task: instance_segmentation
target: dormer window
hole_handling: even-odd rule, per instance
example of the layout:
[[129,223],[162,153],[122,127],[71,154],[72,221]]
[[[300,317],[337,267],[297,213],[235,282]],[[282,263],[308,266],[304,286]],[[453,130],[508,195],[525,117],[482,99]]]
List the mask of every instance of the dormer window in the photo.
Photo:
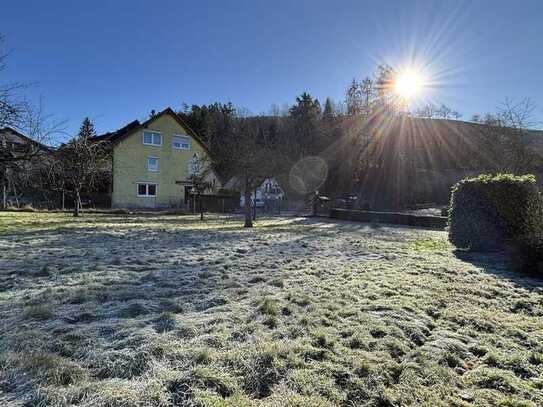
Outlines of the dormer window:
[[172,137],[172,147],[173,149],[186,150],[190,150],[191,146],[191,142],[190,137],[187,136],[175,135],[173,136]]
[[148,145],[161,146],[162,144],[162,136],[159,132],[145,131],[143,133],[143,144]]

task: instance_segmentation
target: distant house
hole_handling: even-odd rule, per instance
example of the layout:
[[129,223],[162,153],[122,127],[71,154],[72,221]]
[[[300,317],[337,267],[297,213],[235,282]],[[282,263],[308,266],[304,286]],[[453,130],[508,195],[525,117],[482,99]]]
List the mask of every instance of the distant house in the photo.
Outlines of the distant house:
[[26,160],[30,157],[42,153],[51,153],[53,149],[31,138],[26,136],[14,129],[9,127],[4,128],[0,129],[0,157],[3,162],[12,162]]
[[[112,184],[111,199],[112,207],[145,208],[183,207],[188,205],[192,187],[189,178],[195,167],[197,160],[208,155],[208,150],[196,134],[170,107],[141,123],[137,119],[117,131],[97,136],[95,140],[102,140],[110,142],[112,146]],[[212,171],[208,178],[213,187],[211,192],[216,192],[220,187],[219,177]]]
[[1,197],[0,206],[5,207],[9,204],[18,204],[22,202],[32,203],[32,191],[20,184],[17,174],[26,173],[27,178],[32,176],[27,172],[33,167],[36,168],[45,163],[47,158],[53,154],[53,149],[29,137],[10,127],[0,128],[0,181]]
[[[253,203],[258,207],[263,207],[270,203],[280,200],[283,200],[286,195],[275,178],[270,177],[265,179],[260,186],[256,188],[252,195]],[[226,189],[236,190],[243,192],[239,181],[236,177],[232,177],[225,185]],[[242,192],[240,199],[240,206],[245,206],[245,198]]]

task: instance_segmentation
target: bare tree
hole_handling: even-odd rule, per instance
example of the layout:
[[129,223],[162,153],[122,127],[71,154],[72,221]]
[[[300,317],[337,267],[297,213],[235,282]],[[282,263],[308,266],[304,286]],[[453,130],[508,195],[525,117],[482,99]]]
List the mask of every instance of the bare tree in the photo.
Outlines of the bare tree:
[[273,175],[278,165],[277,159],[278,155],[275,146],[275,141],[260,117],[253,118],[240,118],[235,121],[229,140],[215,156],[229,175],[236,178],[245,201],[244,207],[245,221],[244,226],[248,228],[254,226],[251,212],[251,195],[263,182],[267,178]]
[[448,106],[444,104],[441,104],[439,108],[437,109],[435,113],[435,117],[441,118],[444,119],[457,119],[461,118],[462,115]]
[[193,185],[193,196],[197,199],[200,215],[200,220],[204,221],[204,211],[202,203],[202,194],[209,190],[214,186],[210,179],[212,172],[212,165],[209,157],[206,155],[202,157],[197,156],[192,159],[191,164],[191,169],[188,181]]
[[93,190],[100,175],[108,164],[108,154],[109,150],[106,142],[100,141],[93,139],[95,135],[94,128],[90,120],[87,117],[83,122],[78,135],[58,149],[54,172],[59,179],[64,189],[73,194],[74,198],[74,216],[79,216],[82,208],[81,197],[81,192]]
[[[0,84],[0,128],[7,127],[19,127],[23,114],[27,107],[28,103],[21,92],[29,85],[21,82],[10,82],[12,83]],[[8,53],[0,49],[0,73],[6,68]],[[0,47],[5,43],[4,36],[0,34]]]
[[414,111],[414,116],[418,117],[427,118],[453,119],[459,119],[463,116],[457,111],[444,104],[442,104],[438,107],[431,103],[428,104]]
[[541,159],[530,146],[530,129],[537,124],[534,119],[535,104],[531,99],[525,98],[517,102],[511,99],[507,99],[499,106],[496,114],[477,115],[472,118],[482,125],[480,132],[486,155],[490,158],[492,169],[497,172],[504,172],[522,175],[533,169],[537,164],[541,164]]
[[[354,78],[346,91],[346,97],[345,101],[347,108],[347,115],[352,116],[360,114],[369,115],[378,107],[378,98],[383,95],[384,77],[374,80],[368,77],[359,82]],[[379,74],[385,75],[381,70]]]
[[511,99],[506,99],[498,109],[498,115],[500,123],[499,129],[506,149],[506,158],[512,174],[524,174],[532,167],[536,159],[535,155],[529,147],[529,129],[535,125],[534,117],[535,105],[531,99],[526,98],[517,103]]
[[[3,196],[1,206],[5,208],[7,201],[7,185],[11,187],[12,191],[16,191],[15,185],[20,189],[26,184],[30,184],[29,174],[32,166],[44,164],[45,157],[51,153],[51,149],[47,148],[44,144],[50,142],[54,134],[62,132],[65,126],[64,122],[53,120],[51,116],[46,114],[41,100],[37,105],[29,102],[25,97],[24,93],[31,84],[20,82],[12,82],[4,84],[0,83],[0,182],[2,186]],[[5,69],[8,53],[0,51],[0,73]],[[0,34],[0,47],[4,42],[4,38]],[[17,200],[17,192],[13,193]]]

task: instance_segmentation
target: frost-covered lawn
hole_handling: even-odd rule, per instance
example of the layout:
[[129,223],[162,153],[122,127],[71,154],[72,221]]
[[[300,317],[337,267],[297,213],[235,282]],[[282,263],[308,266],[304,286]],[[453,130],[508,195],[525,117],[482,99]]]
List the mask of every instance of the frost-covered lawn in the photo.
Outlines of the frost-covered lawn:
[[454,255],[444,232],[300,218],[279,218],[260,220],[254,230],[243,230],[240,218],[215,217],[202,223],[190,216],[140,216],[88,214],[76,220],[66,214],[0,213],[0,405],[159,406],[177,405],[242,406],[467,406],[472,405],[543,406],[543,281],[512,275],[500,256]]

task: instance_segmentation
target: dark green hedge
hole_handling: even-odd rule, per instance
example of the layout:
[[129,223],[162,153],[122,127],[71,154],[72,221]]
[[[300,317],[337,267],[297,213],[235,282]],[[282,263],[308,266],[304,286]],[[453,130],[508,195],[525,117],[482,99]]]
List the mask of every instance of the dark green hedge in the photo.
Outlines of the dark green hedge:
[[482,175],[476,178],[464,179],[453,187],[448,221],[449,229],[449,239],[456,247],[469,249],[477,251],[487,251],[500,250],[513,247],[517,253],[525,253],[530,252],[530,246],[536,250],[536,257],[541,253],[538,249],[543,229],[543,203],[533,175],[516,176],[508,174]]
[[447,224],[447,218],[439,216],[415,215],[401,213],[368,211],[333,208],[330,212],[330,217],[333,218],[345,220],[351,220],[365,222],[372,222],[396,224],[413,226],[440,229],[444,229]]
[[521,239],[509,247],[509,251],[512,268],[517,271],[527,272],[531,274],[543,277],[543,233],[526,239]]

